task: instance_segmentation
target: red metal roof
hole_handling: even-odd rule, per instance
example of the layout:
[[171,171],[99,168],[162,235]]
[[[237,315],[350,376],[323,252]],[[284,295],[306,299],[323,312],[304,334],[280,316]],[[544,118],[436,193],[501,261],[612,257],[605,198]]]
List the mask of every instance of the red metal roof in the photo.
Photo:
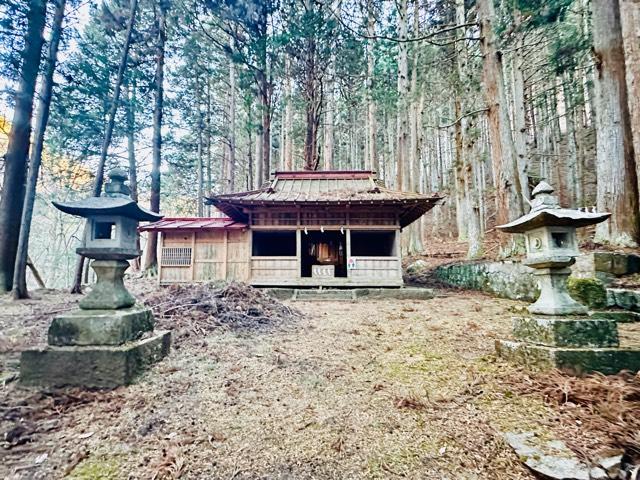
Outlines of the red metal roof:
[[138,227],[140,231],[194,231],[226,229],[242,229],[247,227],[246,223],[237,222],[228,217],[217,217],[213,218],[203,217],[176,217],[172,218],[165,218],[157,222]]

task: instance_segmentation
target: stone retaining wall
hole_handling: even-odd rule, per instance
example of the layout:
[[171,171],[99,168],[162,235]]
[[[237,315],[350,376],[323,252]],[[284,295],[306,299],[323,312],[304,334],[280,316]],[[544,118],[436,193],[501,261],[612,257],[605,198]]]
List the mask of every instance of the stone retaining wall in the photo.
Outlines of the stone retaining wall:
[[434,270],[435,276],[444,283],[454,286],[487,292],[506,298],[528,301],[535,301],[540,293],[531,268],[525,266],[518,262],[472,262],[452,264],[438,267]]
[[[463,288],[483,291],[500,297],[531,302],[536,300],[539,294],[537,283],[531,269],[518,262],[508,262],[468,262],[445,265],[438,267],[434,270],[435,277],[446,284]],[[607,288],[607,307],[640,312],[640,291],[627,289]],[[575,276],[579,278],[584,278],[584,270],[578,269]]]

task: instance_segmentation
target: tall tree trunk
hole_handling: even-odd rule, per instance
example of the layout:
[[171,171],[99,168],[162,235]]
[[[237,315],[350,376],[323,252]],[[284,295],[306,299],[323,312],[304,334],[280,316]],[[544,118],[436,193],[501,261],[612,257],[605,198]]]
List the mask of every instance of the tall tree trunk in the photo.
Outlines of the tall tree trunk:
[[288,55],[285,59],[285,69],[284,92],[285,110],[283,123],[284,123],[284,155],[283,166],[284,170],[290,171],[293,170],[293,113],[292,96],[291,73],[291,67]]
[[[127,84],[127,98],[126,109],[127,127],[127,143],[128,161],[130,196],[136,202],[138,202],[137,162],[135,151],[135,143],[136,121],[135,116],[136,94],[136,84],[133,80],[133,85]],[[140,258],[138,257],[131,261],[132,270],[140,271]],[[139,235],[136,238],[136,248],[140,251],[140,240]]]
[[[317,40],[313,33],[309,33],[304,40],[304,50],[303,55],[304,67],[304,75],[302,91],[305,102],[306,128],[305,132],[304,155],[304,169],[313,171],[318,169],[319,163],[317,143],[323,99],[322,88],[322,83],[318,75],[318,69]],[[305,9],[307,13],[313,15],[313,11],[315,7],[314,0],[304,0]]]
[[385,111],[385,121],[387,137],[387,142],[389,153],[387,158],[388,162],[384,167],[385,173],[384,177],[388,186],[392,188],[396,187],[397,175],[393,176],[395,171],[394,164],[397,158],[395,150],[396,144],[396,138],[393,121],[388,111]]
[[[333,50],[329,59],[330,64],[327,70],[326,93],[326,107],[324,112],[323,145],[323,170],[332,170],[334,167],[334,129],[336,104],[335,93],[336,59],[335,50]],[[340,15],[340,0],[337,1],[333,0],[331,8],[333,11],[337,11],[337,15]]]
[[593,45],[596,62],[595,95],[595,113],[597,160],[597,206],[599,211],[608,211],[612,213],[610,220],[597,226],[595,239],[616,245],[637,246],[639,232],[638,191],[637,177],[627,96],[626,72],[618,0],[593,0]]
[[[163,94],[166,33],[166,21],[167,5],[161,0],[159,3],[157,23],[158,29],[158,35],[156,43],[156,64],[155,81],[156,91],[153,120],[152,149],[151,189],[150,200],[150,210],[157,213],[160,211],[161,171],[161,159],[162,137],[161,132],[162,126],[164,94]],[[145,267],[148,270],[157,267],[157,232],[149,232],[147,245]]]
[[622,33],[626,65],[626,73],[628,108],[631,124],[637,176],[638,181],[640,182],[640,2],[637,0],[620,0],[620,13]]
[[515,149],[511,132],[507,101],[505,92],[501,54],[497,49],[496,38],[493,28],[495,17],[493,0],[479,0],[477,5],[481,32],[481,50],[484,58],[482,75],[484,87],[483,91],[488,110],[487,115],[488,119],[494,180],[494,184],[496,191],[496,219],[498,224],[504,224],[522,215],[524,211],[522,189],[518,173]]
[[18,88],[15,95],[15,106],[8,146],[5,156],[5,167],[2,197],[0,201],[0,291],[11,291],[19,239],[19,229],[15,227],[20,224],[22,217],[30,142],[35,86],[41,59],[41,53],[44,41],[43,34],[46,16],[46,0],[30,0],[27,18],[28,23],[24,48],[22,52],[22,63]]
[[236,149],[236,67],[234,62],[230,60],[229,69],[229,85],[228,108],[228,118],[229,122],[228,129],[228,146],[227,171],[227,176],[225,180],[226,193],[234,192],[235,188]]
[[567,109],[565,118],[567,130],[566,134],[567,148],[566,163],[567,161],[567,175],[568,179],[566,183],[571,206],[575,207],[579,207],[578,199],[581,195],[580,188],[580,183],[581,169],[579,168],[577,136],[575,120],[576,112],[574,96],[572,89],[571,80],[572,77],[567,75],[568,78],[563,78],[563,90]]
[[53,77],[56,66],[58,49],[62,32],[65,6],[66,0],[57,0],[51,32],[51,39],[49,43],[49,50],[39,99],[34,142],[30,160],[29,173],[19,233],[19,238],[13,280],[13,299],[28,298],[28,293],[26,283],[26,269],[28,262],[28,246],[34,207],[38,177],[41,164],[45,133],[49,116],[53,85]]
[[379,164],[377,152],[377,140],[376,104],[373,97],[374,89],[375,64],[374,49],[375,23],[375,17],[373,7],[373,0],[367,0],[367,10],[368,14],[367,21],[367,34],[370,38],[367,41],[366,47],[367,59],[367,114],[368,146],[367,162],[370,169],[377,172],[379,169]]
[[262,127],[261,132],[262,136],[261,141],[261,159],[262,167],[261,184],[268,180],[270,175],[270,161],[271,139],[271,86],[266,74],[262,76],[265,78],[261,83],[261,109]]
[[[197,190],[196,213],[198,217],[203,217],[204,213],[204,153],[205,155],[204,134],[205,122],[203,108],[202,89],[203,91],[201,80],[196,74],[195,85],[195,93],[197,108],[197,140],[198,138],[196,171],[197,177]],[[223,172],[222,178],[226,180],[226,164],[222,162]],[[226,185],[223,185],[223,193],[227,193],[226,189]]]
[[408,46],[407,41],[408,21],[407,0],[400,0],[397,2],[398,10],[398,27],[400,43],[398,45],[398,85],[397,134],[397,144],[396,157],[397,155],[396,187],[400,190],[407,190],[408,178],[407,172],[408,168],[408,103],[409,97],[408,60]]
[[[410,162],[410,170],[411,174],[407,182],[409,189],[414,192],[419,192],[420,188],[420,154],[419,133],[421,129],[420,121],[422,114],[422,108],[420,100],[424,96],[418,94],[418,67],[421,48],[416,42],[413,46],[413,53],[411,77],[410,83],[409,116],[410,142],[408,159]],[[422,239],[422,229],[421,218],[412,224],[409,230],[409,236],[408,253],[412,255],[420,253],[424,250]],[[414,0],[413,5],[413,37],[420,37],[419,15],[420,0]]]
[[255,183],[253,188],[260,188],[264,183],[268,175],[264,170],[265,166],[264,159],[264,136],[263,129],[264,127],[262,109],[262,96],[260,93],[256,99],[257,109],[257,116],[262,122],[258,127],[256,132],[255,147]]
[[[136,14],[138,0],[131,0],[130,7],[128,24],[122,51],[110,107],[107,117],[107,122],[99,160],[92,190],[92,194],[95,198],[100,196],[102,189],[106,159],[111,141],[115,122],[115,118],[119,103],[121,88],[123,82],[124,74],[126,68]],[[78,255],[74,278],[74,282],[71,289],[71,293],[81,293],[82,275],[84,264],[84,256]]]
[[525,87],[523,70],[523,66],[525,61],[523,54],[525,38],[519,38],[517,47],[514,53],[512,63],[513,87],[513,131],[514,145],[516,157],[516,166],[519,177],[522,195],[529,200],[530,194],[528,185],[527,144],[525,97]]
[[127,109],[126,113],[127,123],[127,143],[128,161],[130,196],[136,203],[138,200],[137,163],[135,151],[135,143],[136,121],[135,115],[136,93],[136,85],[134,81],[133,85],[127,85]]

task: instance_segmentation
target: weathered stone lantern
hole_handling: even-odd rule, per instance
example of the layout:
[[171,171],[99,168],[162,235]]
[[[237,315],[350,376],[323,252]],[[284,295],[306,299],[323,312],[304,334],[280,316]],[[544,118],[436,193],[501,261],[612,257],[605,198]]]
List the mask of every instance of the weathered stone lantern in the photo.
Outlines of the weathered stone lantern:
[[48,346],[44,349],[23,351],[21,361],[21,382],[35,385],[77,385],[91,387],[113,387],[128,383],[149,364],[159,360],[169,352],[170,332],[153,332],[153,316],[150,309],[136,304],[135,298],[126,290],[123,280],[124,272],[129,266],[128,260],[139,257],[137,225],[141,221],[158,221],[161,216],[140,207],[130,197],[126,173],[120,169],[114,169],[109,173],[104,195],[70,203],[53,203],[55,207],[66,213],[87,218],[84,238],[77,253],[93,260],[91,265],[98,279],[90,291],[79,303],[80,309],[54,318],[48,331]]
[[571,298],[567,291],[566,281],[571,272],[570,268],[579,254],[577,243],[576,228],[599,223],[609,218],[610,213],[593,213],[561,208],[558,201],[558,197],[553,195],[553,189],[547,182],[540,182],[532,192],[531,212],[508,224],[496,227],[508,233],[521,233],[525,235],[527,254],[524,264],[534,269],[539,281],[540,295],[537,301],[527,308],[531,313],[549,315],[587,314],[587,308]]
[[567,291],[567,279],[571,272],[571,267],[579,253],[575,229],[606,221],[611,213],[597,213],[561,208],[551,186],[542,181],[532,192],[531,212],[507,224],[496,227],[504,232],[525,234],[527,255],[523,263],[533,269],[540,285],[540,295],[537,301],[528,307],[531,316],[513,318],[513,334],[516,341],[498,340],[495,345],[499,355],[521,363],[543,367],[557,367],[573,373],[596,371],[606,373],[616,373],[622,369],[640,370],[640,351],[619,348],[619,340],[616,320],[606,318],[590,318],[587,314],[587,308],[572,298]]

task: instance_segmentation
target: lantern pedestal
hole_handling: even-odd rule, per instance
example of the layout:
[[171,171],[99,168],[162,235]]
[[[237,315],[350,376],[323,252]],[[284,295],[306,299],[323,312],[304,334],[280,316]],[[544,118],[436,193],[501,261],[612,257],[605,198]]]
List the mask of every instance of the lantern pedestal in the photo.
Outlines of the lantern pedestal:
[[571,273],[571,268],[550,268],[536,269],[533,274],[537,276],[540,289],[540,295],[537,301],[528,307],[529,312],[533,314],[552,315],[578,315],[587,313],[587,308],[572,298],[567,291],[567,280]]
[[125,260],[94,260],[91,264],[92,269],[95,271],[97,278],[96,284],[92,286],[90,293],[83,298],[79,303],[80,308],[84,310],[99,310],[118,309],[130,307],[135,304],[135,299],[127,290],[124,285],[123,278],[125,270],[129,267],[129,263]]

